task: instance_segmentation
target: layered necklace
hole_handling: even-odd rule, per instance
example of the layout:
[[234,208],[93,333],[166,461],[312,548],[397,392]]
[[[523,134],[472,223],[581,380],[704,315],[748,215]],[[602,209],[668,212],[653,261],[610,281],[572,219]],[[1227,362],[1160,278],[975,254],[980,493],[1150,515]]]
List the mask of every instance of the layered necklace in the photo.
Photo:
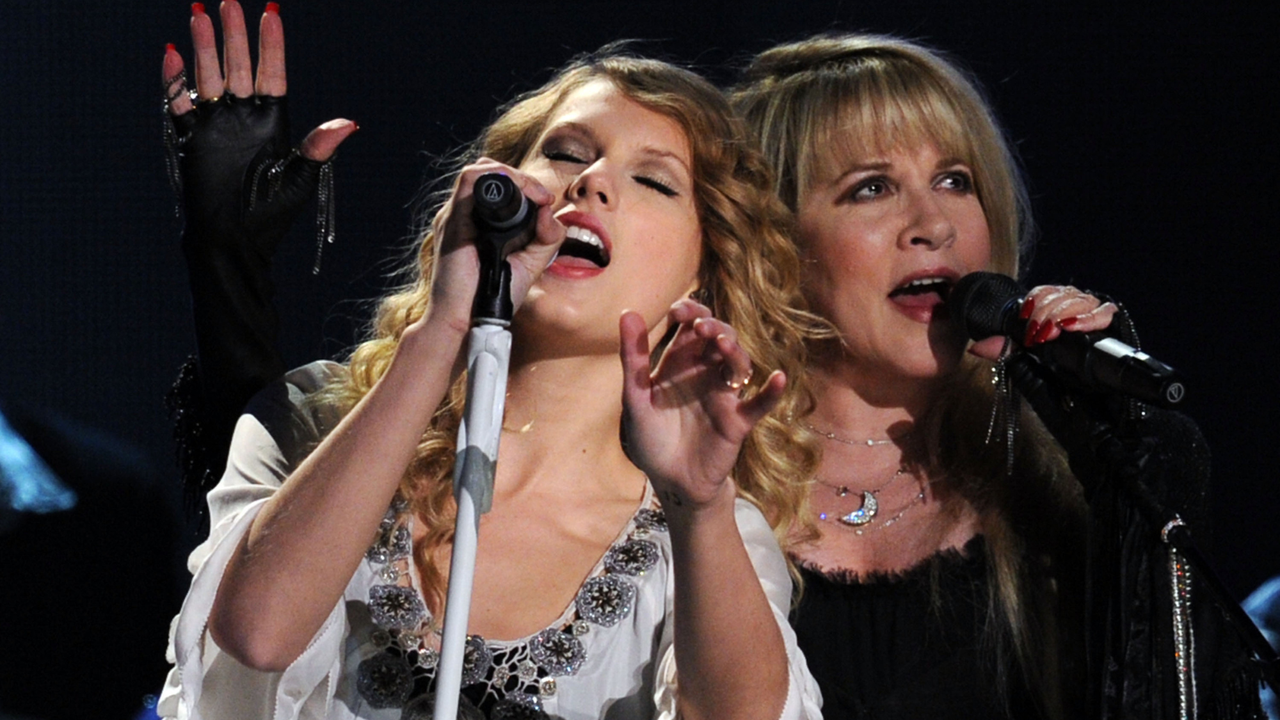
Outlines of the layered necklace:
[[[878,494],[886,490],[900,477],[906,474],[905,467],[900,464],[892,475],[877,487],[861,491],[861,506],[846,513],[834,513],[818,512],[818,520],[832,522],[854,529],[855,534],[860,535],[872,529],[889,527],[900,519],[912,508],[922,503],[926,496],[924,487],[904,506],[893,515],[873,527],[868,527],[880,514],[880,503]],[[829,440],[854,447],[873,447],[887,445],[901,440],[912,433],[909,432],[898,437],[874,438],[858,440],[841,437],[833,432],[820,430],[807,423],[801,423],[805,428]],[[844,484],[837,484],[818,478],[816,482],[831,489],[838,498],[848,497],[857,491]]]

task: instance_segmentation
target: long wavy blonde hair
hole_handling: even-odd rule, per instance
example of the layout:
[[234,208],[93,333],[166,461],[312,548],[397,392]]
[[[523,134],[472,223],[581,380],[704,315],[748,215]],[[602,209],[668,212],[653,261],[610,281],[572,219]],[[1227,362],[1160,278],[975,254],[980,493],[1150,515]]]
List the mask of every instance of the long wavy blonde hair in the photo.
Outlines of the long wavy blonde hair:
[[[535,145],[557,108],[570,93],[593,80],[605,78],[629,99],[678,123],[691,142],[694,198],[703,236],[698,298],[738,331],[740,342],[753,359],[755,378],[780,368],[788,376],[788,387],[780,406],[754,428],[741,449],[734,474],[739,494],[760,507],[783,541],[787,528],[806,521],[804,481],[817,466],[817,449],[811,442],[798,439],[785,419],[809,412],[812,402],[803,374],[806,335],[821,332],[822,322],[805,312],[799,289],[799,259],[789,236],[791,215],[772,193],[772,175],[721,92],[692,72],[664,62],[627,55],[610,48],[572,62],[545,85],[512,101],[472,146],[466,160],[484,156],[515,166],[537,150]],[[428,602],[438,609],[443,601],[444,577],[432,559],[434,551],[451,541],[455,505],[450,488],[465,379],[461,378],[438,409],[402,479],[401,491],[427,530],[414,549]],[[347,411],[376,384],[388,368],[403,331],[426,313],[437,252],[432,231],[422,236],[411,281],[382,300],[368,339],[353,350],[348,373],[326,389],[323,398]]]
[[[1017,277],[1020,259],[1030,251],[1033,233],[1027,193],[1012,152],[977,83],[938,52],[898,38],[875,35],[826,35],[772,48],[754,58],[733,98],[775,170],[775,192],[795,212],[826,162],[933,143],[944,156],[958,158],[972,169],[975,189],[988,223],[992,245],[991,270]],[[918,420],[925,447],[921,465],[933,477],[945,477],[981,513],[991,588],[985,641],[996,656],[1001,687],[1006,688],[1010,671],[1021,674],[1050,717],[1062,716],[1070,702],[1063,695],[1070,669],[1062,667],[1059,621],[1078,583],[1080,538],[1084,504],[1061,450],[1030,411],[1021,409],[1012,477],[1007,472],[1004,442],[987,443],[986,435],[993,399],[992,365],[967,356],[926,415]]]

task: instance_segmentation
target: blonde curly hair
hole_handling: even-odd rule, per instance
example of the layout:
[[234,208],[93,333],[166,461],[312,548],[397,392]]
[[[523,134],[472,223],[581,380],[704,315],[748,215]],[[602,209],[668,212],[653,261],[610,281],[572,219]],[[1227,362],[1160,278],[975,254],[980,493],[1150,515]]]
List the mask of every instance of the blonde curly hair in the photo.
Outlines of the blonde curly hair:
[[[678,123],[690,140],[695,203],[703,237],[697,298],[737,330],[741,344],[752,358],[755,378],[779,368],[787,374],[788,387],[779,407],[755,426],[741,450],[733,473],[739,494],[761,508],[783,543],[788,528],[804,524],[805,483],[817,466],[817,450],[811,441],[798,440],[788,420],[811,411],[812,399],[804,381],[805,337],[822,331],[823,323],[804,311],[799,288],[799,260],[789,236],[791,215],[772,193],[772,175],[721,91],[693,72],[664,62],[627,55],[610,48],[572,62],[543,86],[508,104],[465,156],[469,160],[484,156],[516,167],[530,155],[554,112],[571,92],[594,80],[606,79],[631,100]],[[452,540],[455,506],[450,487],[466,378],[460,378],[436,412],[401,483],[401,491],[427,530],[414,549],[427,602],[439,609],[446,579],[432,560],[434,551]],[[369,337],[351,353],[348,373],[325,389],[322,399],[349,411],[385,374],[404,330],[426,313],[438,250],[430,229],[421,238],[411,281],[382,300]]]

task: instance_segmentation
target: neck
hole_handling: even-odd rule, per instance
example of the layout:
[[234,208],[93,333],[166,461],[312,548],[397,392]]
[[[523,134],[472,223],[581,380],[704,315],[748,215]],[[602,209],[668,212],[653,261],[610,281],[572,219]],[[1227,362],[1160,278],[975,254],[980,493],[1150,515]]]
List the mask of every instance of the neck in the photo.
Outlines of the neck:
[[509,374],[498,476],[498,491],[508,493],[539,492],[561,492],[570,485],[575,493],[600,493],[607,496],[623,491],[631,495],[642,474],[627,459],[620,444],[622,369],[617,355],[605,355],[535,359],[513,356]]
[[916,420],[926,412],[936,397],[937,381],[915,378],[885,377],[883,373],[871,373],[848,360],[835,362],[821,362],[811,366],[811,383],[818,402],[809,423],[823,432],[833,432],[842,438],[859,440],[895,438],[910,430]]

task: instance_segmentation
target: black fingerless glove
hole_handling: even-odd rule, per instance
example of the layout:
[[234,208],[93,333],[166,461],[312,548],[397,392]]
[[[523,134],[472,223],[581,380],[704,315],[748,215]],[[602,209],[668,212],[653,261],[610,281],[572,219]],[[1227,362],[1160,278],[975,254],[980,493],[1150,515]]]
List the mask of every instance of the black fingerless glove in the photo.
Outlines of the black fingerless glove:
[[[331,195],[331,178],[327,164],[308,160],[290,147],[286,97],[237,98],[228,94],[173,119],[171,151],[176,151],[177,182],[185,211],[182,245],[190,279],[199,360],[186,366],[168,399],[175,424],[179,461],[189,491],[198,501],[222,474],[234,424],[249,398],[287,369],[277,347],[278,324],[271,271],[273,253],[293,222],[322,183],[322,195]],[[322,241],[331,238],[330,212],[325,201],[320,211]]]

